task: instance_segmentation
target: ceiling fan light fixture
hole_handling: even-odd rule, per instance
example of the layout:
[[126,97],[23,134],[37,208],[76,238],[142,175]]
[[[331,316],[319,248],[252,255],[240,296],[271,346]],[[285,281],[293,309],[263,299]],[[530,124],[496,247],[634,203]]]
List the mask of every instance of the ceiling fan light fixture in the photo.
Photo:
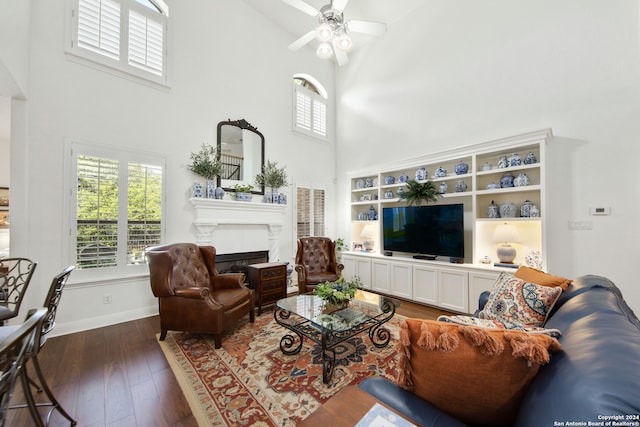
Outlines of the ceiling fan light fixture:
[[337,38],[336,43],[337,47],[344,51],[350,51],[353,45],[352,39],[346,34],[343,34]]
[[328,43],[321,43],[318,47],[316,51],[316,55],[320,58],[325,59],[331,58],[333,54],[333,51],[331,47]]
[[320,24],[316,30],[316,36],[318,40],[324,43],[328,42],[333,38],[334,32],[332,27],[329,23],[325,22],[325,23]]

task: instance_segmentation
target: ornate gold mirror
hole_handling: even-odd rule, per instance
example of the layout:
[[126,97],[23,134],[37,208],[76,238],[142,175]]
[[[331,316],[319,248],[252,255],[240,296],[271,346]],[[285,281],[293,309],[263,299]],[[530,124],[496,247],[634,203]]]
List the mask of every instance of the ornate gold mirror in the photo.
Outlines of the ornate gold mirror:
[[256,188],[255,177],[261,172],[264,161],[264,135],[245,120],[241,119],[234,121],[229,120],[218,123],[217,130],[217,150],[224,169],[218,179],[218,186],[227,191],[235,191],[235,185],[253,185],[252,194],[264,194],[264,187]]

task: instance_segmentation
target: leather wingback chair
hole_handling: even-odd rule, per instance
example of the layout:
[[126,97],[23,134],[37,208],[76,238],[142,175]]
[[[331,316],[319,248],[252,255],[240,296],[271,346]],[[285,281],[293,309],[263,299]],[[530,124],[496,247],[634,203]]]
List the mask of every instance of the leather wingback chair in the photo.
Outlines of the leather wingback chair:
[[168,330],[213,334],[216,348],[221,348],[223,333],[235,326],[239,318],[249,313],[251,323],[255,321],[255,310],[254,291],[244,285],[244,273],[218,274],[215,267],[216,248],[209,246],[200,246],[190,243],[179,243],[153,247],[147,250],[150,273],[150,281],[153,294],[158,298],[161,327],[160,340],[164,340]]
[[327,281],[335,281],[340,277],[344,266],[336,261],[335,242],[326,237],[308,237],[298,239],[297,244],[296,262],[295,269],[298,275],[298,283],[299,293],[301,294],[313,291],[318,284]]

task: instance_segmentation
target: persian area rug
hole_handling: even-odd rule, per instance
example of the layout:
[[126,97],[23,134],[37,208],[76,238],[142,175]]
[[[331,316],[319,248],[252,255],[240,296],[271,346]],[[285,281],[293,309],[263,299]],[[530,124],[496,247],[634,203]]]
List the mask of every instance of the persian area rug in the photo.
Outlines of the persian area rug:
[[317,409],[332,396],[345,386],[357,384],[369,376],[379,375],[394,379],[397,363],[396,350],[399,334],[399,324],[405,318],[396,314],[385,326],[392,334],[391,342],[382,349],[376,348],[371,342],[367,334],[361,334],[337,346],[333,376],[329,385],[322,382],[321,347],[306,338],[299,354],[292,356],[283,355],[279,347],[280,340],[287,330],[275,322],[272,311],[266,311],[252,324],[245,320],[234,330],[226,334],[220,349],[215,350],[212,336],[169,331],[165,341],[158,341],[183,391],[200,426],[294,426]]

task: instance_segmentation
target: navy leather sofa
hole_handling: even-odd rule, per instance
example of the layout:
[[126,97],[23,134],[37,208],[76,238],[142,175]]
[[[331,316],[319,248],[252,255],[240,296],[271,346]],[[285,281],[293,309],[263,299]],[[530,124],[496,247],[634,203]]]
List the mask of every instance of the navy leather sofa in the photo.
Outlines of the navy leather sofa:
[[[588,275],[576,279],[562,295],[554,307],[546,324],[547,328],[557,328],[563,333],[559,340],[563,347],[562,351],[553,355],[549,364],[542,366],[530,386],[520,406],[514,427],[551,427],[577,425],[640,426],[640,332],[640,322],[625,302],[619,289],[608,279],[600,276]],[[424,426],[433,427],[461,427],[465,425],[427,402],[381,377],[372,377],[361,382],[360,388]],[[481,309],[486,301],[488,293],[484,293],[480,299]]]

